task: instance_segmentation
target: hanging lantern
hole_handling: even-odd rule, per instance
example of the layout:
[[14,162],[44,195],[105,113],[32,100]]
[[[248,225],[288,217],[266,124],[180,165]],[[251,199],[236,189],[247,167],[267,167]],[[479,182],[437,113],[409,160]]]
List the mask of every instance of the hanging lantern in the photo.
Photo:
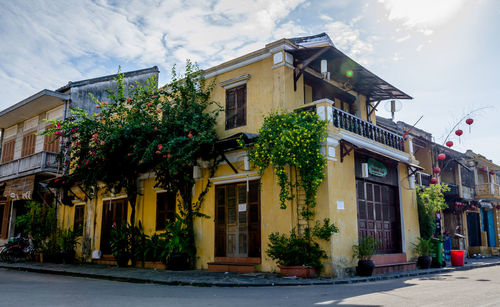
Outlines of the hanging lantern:
[[469,134],[471,131],[471,125],[473,124],[474,120],[472,118],[468,118],[467,120],[466,118],[466,124],[469,125]]
[[441,170],[439,167],[434,167],[433,169],[433,173],[438,174],[442,171]]
[[454,143],[451,141],[447,141],[446,143],[446,147],[447,145],[450,149],[452,147]]
[[490,173],[492,175],[496,174],[495,173],[495,171],[494,170],[490,170],[489,174]]
[[439,161],[442,161],[446,159],[446,155],[443,153],[440,154],[439,153],[437,157]]
[[431,178],[430,181],[431,184],[437,184],[438,183],[438,179],[436,178]]
[[459,138],[459,144],[460,142],[460,137],[463,133],[464,132],[460,129],[459,129],[455,131],[455,133]]

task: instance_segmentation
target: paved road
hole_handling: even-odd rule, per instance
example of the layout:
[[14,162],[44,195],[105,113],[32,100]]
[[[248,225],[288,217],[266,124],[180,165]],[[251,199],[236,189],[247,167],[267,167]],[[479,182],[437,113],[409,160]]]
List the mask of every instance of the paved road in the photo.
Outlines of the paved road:
[[360,306],[500,306],[500,266],[413,278],[343,285],[283,287],[237,288],[170,286],[147,284],[138,284],[41,274],[0,269],[0,306],[121,306],[243,306],[319,306],[323,305]]

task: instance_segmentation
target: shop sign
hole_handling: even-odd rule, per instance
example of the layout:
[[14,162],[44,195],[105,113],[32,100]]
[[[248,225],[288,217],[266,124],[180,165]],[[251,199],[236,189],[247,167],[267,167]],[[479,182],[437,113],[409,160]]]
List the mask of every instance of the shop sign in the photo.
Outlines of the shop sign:
[[374,159],[370,158],[369,158],[367,162],[368,162],[368,170],[369,174],[378,177],[385,177],[387,174],[387,167],[382,163]]

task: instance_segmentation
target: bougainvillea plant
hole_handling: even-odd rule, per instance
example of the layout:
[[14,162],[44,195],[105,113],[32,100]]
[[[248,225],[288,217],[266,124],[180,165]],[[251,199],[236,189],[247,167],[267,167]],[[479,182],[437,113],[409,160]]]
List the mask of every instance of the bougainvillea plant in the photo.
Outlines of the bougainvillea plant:
[[55,134],[64,140],[58,160],[64,166],[66,175],[58,179],[62,185],[70,186],[79,185],[89,198],[94,198],[101,184],[110,192],[125,192],[132,209],[130,223],[135,226],[135,210],[138,193],[139,174],[154,171],[156,175],[156,186],[180,194],[182,201],[181,214],[186,220],[191,236],[192,245],[191,256],[195,255],[193,223],[192,219],[200,214],[201,203],[210,183],[209,181],[195,204],[192,200],[193,168],[199,160],[212,161],[211,170],[215,169],[215,153],[214,144],[217,139],[215,128],[216,117],[220,109],[217,104],[209,99],[213,85],[206,85],[200,70],[188,61],[185,76],[179,77],[173,68],[173,82],[158,90],[156,79],[150,79],[144,84],[129,85],[128,94],[122,75],[117,76],[117,92],[109,91],[108,101],[93,99],[101,113],[88,114],[84,109],[71,107],[71,116],[62,121],[53,121],[54,128],[47,130],[45,134]]

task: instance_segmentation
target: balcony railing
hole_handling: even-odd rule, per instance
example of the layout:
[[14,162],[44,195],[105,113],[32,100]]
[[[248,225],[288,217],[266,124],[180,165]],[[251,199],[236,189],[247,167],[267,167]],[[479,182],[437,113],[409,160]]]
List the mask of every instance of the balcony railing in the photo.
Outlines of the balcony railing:
[[445,192],[444,193],[445,196],[459,196],[459,187],[457,185],[448,183],[444,183],[448,185],[449,191]]
[[500,196],[500,189],[498,184],[492,183],[483,183],[481,184],[476,184],[476,195],[479,197],[486,195]]
[[404,152],[404,141],[403,137],[371,123],[353,115],[336,108],[332,106],[333,112],[333,126],[346,130],[388,146]]
[[17,177],[19,175],[29,174],[37,172],[49,172],[58,173],[58,166],[56,160],[57,153],[43,151],[19,159],[0,164],[0,179],[4,180]]

